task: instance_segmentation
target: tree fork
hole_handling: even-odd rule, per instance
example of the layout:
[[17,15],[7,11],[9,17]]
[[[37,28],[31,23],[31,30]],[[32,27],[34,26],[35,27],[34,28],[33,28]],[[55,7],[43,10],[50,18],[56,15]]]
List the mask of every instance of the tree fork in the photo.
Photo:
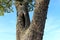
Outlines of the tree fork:
[[[22,30],[24,30],[24,31],[20,31],[21,30],[21,28],[19,29],[19,31],[17,31],[17,34],[18,36],[17,36],[17,40],[42,40],[43,39],[43,35],[44,35],[44,28],[45,28],[46,17],[47,18],[48,5],[49,5],[49,2],[50,0],[35,0],[35,10],[34,11],[33,19],[31,24],[28,24],[31,25],[26,29],[25,30],[23,29]],[[24,17],[25,17],[25,19],[23,18],[25,20],[25,22],[27,22],[26,20],[28,19],[26,19],[28,16],[25,15],[24,13]],[[27,27],[24,25],[24,28]],[[21,27],[21,26],[18,26],[18,27]],[[23,20],[22,22],[24,22]],[[20,23],[21,24],[21,22]],[[24,8],[25,8],[25,7]],[[19,12],[19,11],[18,12]],[[24,12],[25,13],[25,12]],[[30,19],[29,19],[30,20]],[[23,24],[24,24],[24,23]],[[21,34],[20,34],[21,33]]]

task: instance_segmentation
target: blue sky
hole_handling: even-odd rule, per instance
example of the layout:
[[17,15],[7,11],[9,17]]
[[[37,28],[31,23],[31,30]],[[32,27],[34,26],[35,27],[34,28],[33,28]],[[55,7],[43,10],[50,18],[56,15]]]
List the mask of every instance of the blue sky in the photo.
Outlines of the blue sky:
[[[43,40],[60,40],[60,0],[51,0],[50,3],[48,11],[47,18],[45,26],[44,33]],[[5,13],[5,15],[4,16],[0,16],[0,40],[16,40],[16,10],[14,5],[13,4],[14,10],[14,12],[12,13]],[[30,19],[32,19],[33,12],[30,12]]]

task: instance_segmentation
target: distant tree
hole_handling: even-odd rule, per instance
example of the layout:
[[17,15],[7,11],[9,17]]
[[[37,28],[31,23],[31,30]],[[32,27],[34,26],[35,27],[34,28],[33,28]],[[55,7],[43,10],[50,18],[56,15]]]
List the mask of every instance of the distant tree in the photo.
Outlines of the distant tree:
[[[34,6],[32,2],[34,1],[32,0],[15,0],[15,4],[17,11],[17,19],[16,32],[16,40],[42,40],[43,38],[45,25],[46,20],[47,16],[48,7],[49,3],[50,0],[34,0],[35,4]],[[31,23],[30,24],[29,11],[30,11],[34,8],[32,7],[35,6],[34,9],[34,13],[33,18]],[[4,2],[6,1],[2,2],[0,0],[1,5],[0,6],[2,6],[1,9],[0,10],[2,11],[5,12],[4,10],[3,7],[4,8],[5,7],[1,4],[6,3]],[[12,7],[10,6],[6,8]],[[10,1],[13,2],[11,0]],[[8,3],[9,4],[9,0]],[[3,10],[2,10],[1,10],[2,8]],[[5,5],[6,5],[7,4],[5,4]],[[10,3],[10,5],[11,5],[11,4]],[[7,10],[8,10],[8,9],[7,8]]]

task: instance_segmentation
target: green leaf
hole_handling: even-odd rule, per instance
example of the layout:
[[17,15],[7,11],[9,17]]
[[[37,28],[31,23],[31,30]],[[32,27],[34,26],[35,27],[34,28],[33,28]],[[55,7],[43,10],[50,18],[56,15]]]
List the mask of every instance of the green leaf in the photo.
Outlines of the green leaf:
[[1,5],[0,7],[0,16],[3,16],[4,14],[4,9]]
[[7,12],[12,12],[11,5],[12,7],[12,0],[0,0],[0,16],[5,14],[3,13],[5,12],[9,13]]
[[0,12],[0,16],[4,16],[4,12]]

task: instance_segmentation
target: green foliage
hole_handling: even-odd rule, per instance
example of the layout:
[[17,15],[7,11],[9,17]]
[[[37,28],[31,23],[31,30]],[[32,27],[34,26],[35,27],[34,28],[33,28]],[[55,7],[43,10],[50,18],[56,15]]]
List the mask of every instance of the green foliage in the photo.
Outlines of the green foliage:
[[24,5],[22,4],[28,3],[28,11],[32,11],[34,7],[34,2],[33,4],[34,0],[15,0],[20,2],[20,4]]
[[12,0],[0,0],[0,16],[5,14],[3,13],[5,12],[9,12],[7,13],[12,12],[12,7],[11,9],[12,4]]
[[[9,12],[7,13],[13,12],[12,7],[11,7],[13,2],[11,2],[15,0],[0,0],[0,16],[4,15],[4,12]],[[22,3],[24,2],[28,2],[28,11],[32,11],[34,6],[33,1],[34,0],[16,0],[14,1],[18,1]]]
[[28,0],[28,5],[29,3],[28,7],[28,11],[33,11],[34,7],[34,2],[33,4],[34,0]]
[[0,8],[0,16],[4,15],[4,9],[1,5]]
[[23,2],[23,0],[17,0],[15,1]]

